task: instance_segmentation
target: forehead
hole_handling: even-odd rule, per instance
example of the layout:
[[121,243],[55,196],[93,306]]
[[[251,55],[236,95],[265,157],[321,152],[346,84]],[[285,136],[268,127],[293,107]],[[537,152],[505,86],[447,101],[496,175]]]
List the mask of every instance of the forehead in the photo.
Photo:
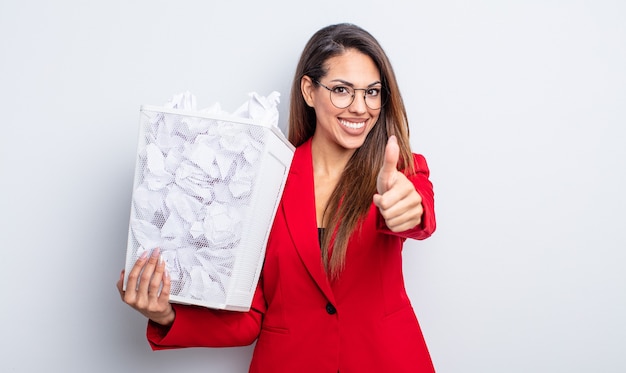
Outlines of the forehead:
[[327,72],[326,76],[329,81],[340,80],[352,83],[356,85],[368,85],[381,80],[379,71],[373,60],[367,55],[354,49],[348,49],[343,54],[332,57],[326,61]]

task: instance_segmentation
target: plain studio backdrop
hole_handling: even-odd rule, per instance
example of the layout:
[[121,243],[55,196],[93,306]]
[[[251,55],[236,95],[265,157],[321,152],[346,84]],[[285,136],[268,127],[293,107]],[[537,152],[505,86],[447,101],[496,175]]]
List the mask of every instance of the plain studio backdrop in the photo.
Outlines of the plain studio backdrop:
[[291,77],[304,44],[315,31],[328,24],[347,21],[363,26],[379,39],[393,63],[409,115],[414,150],[427,156],[435,189],[438,229],[432,239],[405,244],[406,285],[439,373],[588,372],[626,372],[626,3],[617,0],[445,1],[319,1],[304,3],[287,0],[251,1],[0,1],[0,105],[3,118],[0,139],[0,242],[2,246],[0,372],[141,372],[164,371],[207,372],[246,372],[253,347],[152,352],[145,340],[145,319],[122,303],[114,286],[124,262],[141,104],[162,105],[178,92],[192,91],[202,108],[217,102],[232,112],[254,92],[264,95],[281,92],[281,127],[285,129]]

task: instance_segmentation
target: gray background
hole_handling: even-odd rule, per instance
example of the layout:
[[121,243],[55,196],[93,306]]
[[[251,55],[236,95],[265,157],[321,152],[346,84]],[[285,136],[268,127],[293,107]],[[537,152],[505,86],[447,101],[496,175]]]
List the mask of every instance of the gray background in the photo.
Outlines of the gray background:
[[253,347],[151,352],[144,338],[145,320],[121,302],[114,285],[124,261],[140,104],[162,105],[174,94],[187,90],[197,95],[200,108],[218,102],[231,112],[247,99],[247,92],[282,92],[281,123],[286,121],[290,80],[303,45],[315,30],[333,22],[350,21],[365,27],[380,40],[394,64],[410,117],[413,147],[428,158],[435,186],[439,228],[427,241],[407,243],[405,253],[406,283],[439,373],[566,372],[626,372],[626,196],[626,3],[619,1],[372,1],[319,1],[304,3],[286,0],[250,1],[4,1],[0,2],[0,96],[2,131],[0,138],[0,242],[2,249],[0,276],[2,287],[0,363],[1,372],[123,372],[127,371],[244,372]]

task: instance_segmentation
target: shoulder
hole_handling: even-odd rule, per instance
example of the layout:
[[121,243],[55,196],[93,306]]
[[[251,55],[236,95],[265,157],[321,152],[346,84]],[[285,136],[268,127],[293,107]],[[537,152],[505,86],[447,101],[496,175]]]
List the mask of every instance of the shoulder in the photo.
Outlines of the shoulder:
[[410,170],[406,170],[404,173],[408,176],[417,175],[423,175],[429,177],[430,171],[426,158],[422,154],[412,153],[413,157],[414,168],[414,172],[410,172]]

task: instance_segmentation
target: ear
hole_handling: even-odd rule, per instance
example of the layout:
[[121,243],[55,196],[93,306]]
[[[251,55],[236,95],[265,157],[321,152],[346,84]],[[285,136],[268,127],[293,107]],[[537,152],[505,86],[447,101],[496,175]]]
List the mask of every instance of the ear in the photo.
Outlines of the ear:
[[314,102],[313,98],[314,94],[314,91],[316,87],[314,83],[310,77],[305,75],[301,79],[301,91],[304,101],[306,102],[309,107],[314,107]]

